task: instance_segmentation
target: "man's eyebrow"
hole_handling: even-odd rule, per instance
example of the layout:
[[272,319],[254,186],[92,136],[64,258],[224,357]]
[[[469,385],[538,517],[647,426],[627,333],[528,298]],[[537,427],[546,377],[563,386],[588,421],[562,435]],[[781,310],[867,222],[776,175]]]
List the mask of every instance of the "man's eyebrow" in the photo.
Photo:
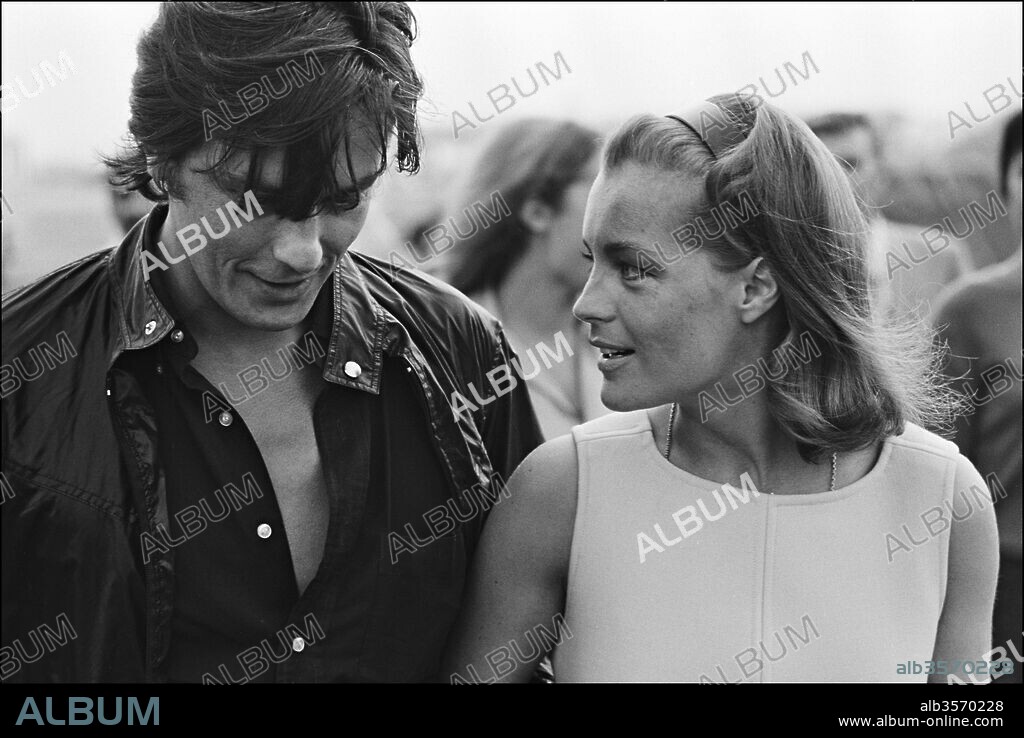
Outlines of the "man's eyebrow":
[[[246,175],[228,173],[223,176],[222,182],[230,190],[240,190],[247,185],[247,179]],[[376,172],[363,178],[356,183],[355,189],[359,191],[365,191],[374,185],[383,173],[376,173]],[[257,182],[253,189],[257,193],[276,193],[281,188],[275,187],[270,187]]]
[[[240,174],[222,174],[221,182],[228,190],[242,190],[248,183],[248,179],[246,175]],[[273,192],[276,188],[267,187],[261,183],[257,182],[252,188],[254,192]]]
[[373,186],[383,174],[382,172],[374,172],[358,181],[356,184],[356,190],[363,191]]

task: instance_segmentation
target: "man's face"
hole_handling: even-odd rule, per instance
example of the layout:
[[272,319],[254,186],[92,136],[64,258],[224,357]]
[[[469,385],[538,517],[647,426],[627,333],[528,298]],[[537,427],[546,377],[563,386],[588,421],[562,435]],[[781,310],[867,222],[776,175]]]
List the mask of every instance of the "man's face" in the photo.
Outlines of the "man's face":
[[850,176],[855,188],[863,199],[872,205],[880,205],[879,201],[882,196],[882,176],[881,165],[871,132],[866,127],[855,127],[838,134],[820,136],[821,140],[838,159]]
[[[208,242],[197,250],[198,238],[188,244],[193,253],[183,262],[170,265],[166,277],[186,299],[186,311],[212,323],[270,331],[285,330],[302,323],[336,264],[358,235],[367,216],[369,189],[375,180],[380,157],[373,136],[353,137],[351,156],[356,182],[350,180],[344,149],[338,153],[337,180],[363,191],[359,206],[351,210],[327,210],[297,223],[279,217],[261,203],[264,212],[248,222],[245,217],[233,218],[226,204],[233,200],[243,213],[251,206],[243,198],[249,155],[241,155],[226,162],[227,176],[222,175],[223,189],[210,174],[200,174],[193,170],[209,167],[216,155],[215,143],[206,145],[189,156],[179,168],[179,189],[185,197],[170,200],[168,216],[160,237],[171,256],[185,253],[175,233],[181,229],[194,235],[193,223]],[[261,192],[273,192],[282,181],[283,151],[279,149],[267,157],[259,181],[253,190],[258,203]]]

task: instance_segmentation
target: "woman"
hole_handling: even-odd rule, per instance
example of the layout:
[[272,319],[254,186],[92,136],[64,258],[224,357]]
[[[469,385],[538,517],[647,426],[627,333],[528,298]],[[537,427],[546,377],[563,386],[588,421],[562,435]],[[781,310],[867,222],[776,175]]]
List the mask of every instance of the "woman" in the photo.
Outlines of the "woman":
[[[586,266],[579,258],[578,246],[587,194],[599,167],[597,133],[570,121],[525,118],[501,129],[480,154],[463,187],[456,188],[458,202],[491,204],[497,192],[508,215],[493,223],[476,219],[470,234],[451,251],[450,282],[500,319],[512,346],[519,356],[518,377],[525,379],[545,439],[565,434],[574,426],[608,411],[599,402],[601,379],[595,365],[596,354],[587,344],[579,323],[572,317],[571,307],[586,281]],[[473,210],[465,208],[461,220],[472,220]]]
[[843,170],[803,123],[767,104],[755,109],[735,96],[720,96],[686,118],[639,116],[611,138],[589,197],[583,232],[585,258],[592,260],[590,278],[574,309],[601,351],[602,399],[614,412],[537,448],[509,480],[511,498],[491,511],[447,664],[452,681],[526,680],[539,655],[554,644],[556,681],[924,681],[931,660],[964,675],[988,651],[997,556],[993,508],[976,503],[968,516],[963,505],[986,489],[979,474],[954,446],[920,427],[950,411],[954,402],[940,385],[926,337],[915,343],[872,320],[864,256],[867,226]]

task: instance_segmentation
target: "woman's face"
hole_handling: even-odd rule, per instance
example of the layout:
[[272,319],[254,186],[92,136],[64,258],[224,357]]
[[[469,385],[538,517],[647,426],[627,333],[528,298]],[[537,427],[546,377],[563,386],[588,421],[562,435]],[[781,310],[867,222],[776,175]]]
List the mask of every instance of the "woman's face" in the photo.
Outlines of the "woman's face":
[[591,271],[583,292],[573,308],[577,318],[589,324],[591,341],[603,352],[598,365],[604,376],[601,399],[611,410],[624,411],[652,407],[675,401],[696,407],[699,390],[709,391],[717,380],[735,369],[736,357],[744,355],[739,307],[744,298],[744,281],[738,273],[723,273],[712,267],[707,247],[681,254],[671,233],[689,220],[701,202],[700,180],[628,162],[613,171],[601,170],[591,190],[586,208],[583,232],[584,252],[592,255]]
[[566,288],[567,293],[574,299],[578,296],[587,280],[588,265],[579,258],[580,248],[580,239],[589,190],[598,172],[600,164],[599,154],[595,154],[583,168],[578,178],[568,186],[564,192],[560,209],[551,222],[548,232],[545,248],[548,268]]

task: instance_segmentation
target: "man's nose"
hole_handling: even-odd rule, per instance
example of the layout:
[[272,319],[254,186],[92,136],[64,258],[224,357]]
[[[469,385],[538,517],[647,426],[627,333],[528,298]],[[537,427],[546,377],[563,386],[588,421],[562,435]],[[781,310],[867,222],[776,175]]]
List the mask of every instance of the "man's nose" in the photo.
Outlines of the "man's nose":
[[305,275],[317,271],[323,262],[324,252],[321,242],[321,230],[318,216],[295,222],[282,219],[273,233],[272,253],[275,259],[291,268],[295,273]]

